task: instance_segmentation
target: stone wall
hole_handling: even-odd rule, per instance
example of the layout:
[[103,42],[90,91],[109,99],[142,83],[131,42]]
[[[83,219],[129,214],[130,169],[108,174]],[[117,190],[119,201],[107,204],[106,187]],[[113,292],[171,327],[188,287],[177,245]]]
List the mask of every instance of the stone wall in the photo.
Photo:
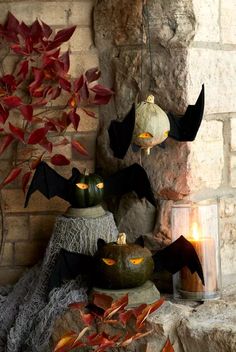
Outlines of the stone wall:
[[[154,148],[149,157],[129,151],[123,161],[118,161],[113,158],[108,143],[107,128],[111,119],[124,117],[138,93],[148,93],[150,80],[150,57],[147,46],[148,29],[146,20],[142,21],[142,2],[138,0],[125,1],[99,0],[95,8],[95,42],[99,52],[100,62],[105,80],[115,87],[116,95],[113,104],[101,109],[103,128],[99,137],[98,162],[108,172],[141,160],[148,174],[159,202],[159,207],[156,217],[149,204],[130,197],[123,199],[116,215],[121,229],[130,230],[137,234],[143,231],[151,232],[160,241],[165,243],[170,241],[170,228],[169,219],[170,207],[173,202],[186,197],[194,199],[213,198],[220,198],[222,262],[223,275],[230,275],[236,272],[235,250],[236,236],[235,226],[236,220],[235,206],[236,192],[236,108],[235,104],[236,84],[236,31],[233,20],[236,9],[236,1],[206,0],[180,0],[173,2],[162,0],[148,0],[150,36],[153,67],[153,90],[157,102],[164,110],[182,114],[188,104],[195,103],[203,82],[205,85],[206,99],[204,120],[195,141],[191,143],[179,143],[169,139],[164,150]],[[130,225],[129,218],[137,219]],[[151,230],[147,224],[156,224]],[[141,215],[146,214],[146,223]],[[142,36],[142,22],[144,27]]]
[[[14,184],[2,190],[2,195],[6,217],[6,241],[0,265],[0,284],[6,284],[15,282],[26,268],[33,265],[42,257],[49,238],[52,232],[55,216],[59,213],[63,212],[69,205],[58,198],[52,199],[49,201],[39,193],[34,194],[27,209],[23,209],[24,199],[24,195],[18,184]],[[8,11],[10,11],[20,20],[24,20],[28,25],[38,18],[50,25],[56,30],[72,25],[77,25],[77,28],[70,42],[71,56],[71,66],[70,73],[74,76],[87,69],[98,65],[98,53],[93,43],[92,18],[93,1],[87,0],[63,1],[21,1],[0,1],[0,23],[4,22]],[[88,149],[89,157],[81,156],[73,153],[71,149],[63,150],[67,157],[72,158],[72,164],[83,170],[86,167],[92,171],[94,170],[95,144],[98,125],[98,120],[85,116],[81,116],[79,131],[77,136],[83,145]],[[9,166],[12,150],[2,155],[0,163],[0,179],[2,180],[10,166]],[[70,169],[63,167],[57,170],[63,174],[69,176]],[[73,137],[73,132],[68,132],[67,138]],[[66,45],[63,50],[67,50]],[[20,154],[25,151],[21,150]]]
[[[115,215],[121,229],[134,234],[147,233],[154,235],[162,245],[170,241],[169,211],[172,202],[189,196],[194,199],[214,197],[220,197],[222,260],[223,273],[229,275],[236,272],[235,250],[236,236],[236,143],[234,139],[236,132],[235,80],[236,66],[236,28],[233,21],[236,13],[236,0],[180,0],[172,2],[164,0],[148,0],[149,18],[154,84],[153,89],[157,103],[165,110],[180,114],[184,112],[188,104],[194,103],[204,82],[206,89],[206,104],[204,120],[196,140],[192,143],[178,143],[168,138],[165,150],[155,147],[149,157],[129,151],[123,162],[114,159],[109,148],[107,129],[111,119],[125,116],[140,89],[142,97],[147,93],[150,82],[150,57],[147,48],[147,23],[142,29],[142,0],[117,0],[31,1],[0,1],[0,22],[4,21],[8,10],[27,23],[31,23],[37,17],[58,29],[67,25],[78,24],[77,30],[69,44],[72,51],[71,70],[72,74],[97,65],[99,57],[103,80],[108,86],[113,86],[116,93],[114,100],[107,106],[100,109],[100,129],[97,152],[97,165],[107,174],[132,163],[141,161],[149,176],[156,196],[159,200],[158,211],[147,202],[137,200],[135,196],[124,197]],[[26,267],[30,266],[41,257],[52,230],[55,216],[66,208],[67,204],[59,199],[47,200],[39,194],[34,194],[29,208],[23,209],[24,196],[18,185],[14,184],[3,190],[3,198],[6,215],[7,238],[0,269],[0,284],[14,282]],[[66,151],[78,168],[88,166],[92,171],[94,167],[96,132],[98,128],[98,121],[82,118],[79,135],[90,152],[90,158],[81,157],[78,159],[70,150]],[[4,172],[9,166],[10,152],[0,159],[0,178],[4,177]],[[94,18],[92,21],[92,10],[95,3]],[[95,47],[93,41],[95,35]]]

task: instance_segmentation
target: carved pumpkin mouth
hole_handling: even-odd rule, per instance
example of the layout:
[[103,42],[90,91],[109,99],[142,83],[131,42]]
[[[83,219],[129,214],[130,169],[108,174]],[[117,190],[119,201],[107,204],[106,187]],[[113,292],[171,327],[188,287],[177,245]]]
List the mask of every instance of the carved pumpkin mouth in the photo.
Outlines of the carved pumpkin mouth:
[[139,133],[138,138],[146,139],[147,138],[153,138],[153,135],[151,133],[147,132],[144,132],[140,134]]

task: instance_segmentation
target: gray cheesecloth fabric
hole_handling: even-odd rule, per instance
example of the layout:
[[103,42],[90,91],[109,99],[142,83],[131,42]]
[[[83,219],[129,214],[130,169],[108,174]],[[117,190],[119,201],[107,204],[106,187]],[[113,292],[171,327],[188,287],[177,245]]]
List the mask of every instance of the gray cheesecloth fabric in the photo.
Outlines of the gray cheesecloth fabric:
[[61,247],[70,251],[93,255],[96,250],[97,239],[102,238],[108,242],[116,240],[118,232],[114,221],[113,216],[109,211],[103,215],[96,218],[85,218],[81,217],[77,218],[62,216],[57,217],[52,236],[48,245],[43,261],[27,271],[15,285],[10,287],[0,287],[0,352],[50,352],[49,342],[54,322],[57,317],[64,312],[71,302],[87,301],[86,284],[79,276],[76,280],[68,281],[63,287],[53,290],[48,299],[46,295],[48,280],[55,262],[56,256]]

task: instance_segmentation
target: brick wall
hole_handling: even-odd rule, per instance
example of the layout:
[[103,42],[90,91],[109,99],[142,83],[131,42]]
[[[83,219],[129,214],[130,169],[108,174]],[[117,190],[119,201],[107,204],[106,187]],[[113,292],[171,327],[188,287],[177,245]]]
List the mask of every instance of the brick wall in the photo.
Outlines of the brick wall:
[[187,89],[190,101],[197,93],[196,89],[203,81],[206,86],[206,99],[205,120],[199,132],[198,137],[195,142],[191,144],[188,166],[190,171],[189,184],[193,198],[220,197],[221,251],[222,271],[224,276],[234,275],[236,271],[236,102],[235,98],[236,90],[236,27],[233,20],[236,15],[236,0],[230,0],[194,0],[193,5],[197,23],[196,32],[193,43],[188,50],[188,75],[187,79],[188,85]]
[[[56,215],[64,211],[69,205],[58,197],[49,201],[37,192],[33,196],[27,209],[23,208],[24,200],[24,196],[18,184],[14,184],[3,190],[2,193],[6,218],[5,218],[7,230],[6,237],[6,241],[0,265],[0,284],[6,284],[15,282],[26,268],[31,266],[39,260],[43,255],[46,246],[52,232]],[[93,0],[76,0],[74,1],[0,1],[0,23],[4,22],[8,11],[10,11],[20,20],[24,20],[28,25],[38,18],[50,25],[56,30],[72,25],[77,25],[77,28],[69,44],[71,51],[71,67],[70,72],[73,77],[88,68],[98,66],[98,55],[93,43],[92,22],[92,18]],[[98,120],[82,115],[78,134],[69,130],[67,137],[72,138],[76,136],[87,149],[89,153],[89,157],[80,156],[67,147],[66,154],[72,160],[72,164],[82,170],[86,167],[92,172],[94,169],[94,161],[96,136],[98,125]],[[0,180],[4,177],[8,169],[12,151],[10,150],[2,156],[0,162]],[[69,177],[70,168],[62,168],[57,171]],[[20,149],[19,158],[24,151]],[[8,61],[11,66],[13,58]],[[63,49],[67,50],[67,45],[64,45]],[[65,147],[63,147],[63,153],[65,153]]]

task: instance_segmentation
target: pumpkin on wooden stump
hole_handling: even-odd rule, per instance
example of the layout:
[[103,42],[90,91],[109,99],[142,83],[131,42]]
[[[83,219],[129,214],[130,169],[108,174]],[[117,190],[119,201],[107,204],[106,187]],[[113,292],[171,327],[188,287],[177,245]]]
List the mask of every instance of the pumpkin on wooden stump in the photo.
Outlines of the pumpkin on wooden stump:
[[104,191],[104,185],[102,177],[96,174],[89,174],[87,170],[85,170],[85,174],[80,174],[77,179],[71,190],[71,203],[72,207],[77,208],[83,208],[95,206],[101,203],[103,199]]
[[100,243],[98,251],[94,255],[95,272],[94,275],[96,285],[103,288],[112,289],[121,289],[137,287],[142,285],[152,276],[154,265],[151,252],[146,248],[134,243],[130,244],[126,242],[126,235],[122,233],[119,234],[117,242],[107,243],[103,241]]

